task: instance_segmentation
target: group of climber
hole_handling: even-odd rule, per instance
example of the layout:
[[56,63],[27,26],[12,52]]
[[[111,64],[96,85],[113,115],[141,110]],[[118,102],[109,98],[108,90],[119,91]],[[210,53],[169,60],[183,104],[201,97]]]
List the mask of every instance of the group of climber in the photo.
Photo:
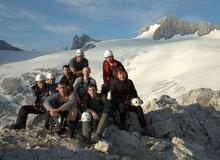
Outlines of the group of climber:
[[[119,122],[118,124],[120,129],[127,130],[126,118],[128,111],[135,112],[141,128],[141,132],[148,135],[148,131],[142,107],[141,108],[142,101],[139,97],[132,81],[133,80],[128,79],[128,75],[122,63],[114,59],[113,52],[109,50],[104,51],[103,72],[103,79],[104,83],[101,88],[101,93],[97,92],[96,80],[89,76],[91,72],[88,61],[84,56],[84,52],[80,49],[78,49],[75,57],[70,60],[69,65],[63,65],[63,75],[58,84],[55,83],[55,75],[51,73],[47,73],[47,78],[40,74],[37,74],[35,78],[36,84],[32,87],[35,99],[33,105],[25,105],[20,108],[15,124],[10,125],[9,128],[14,129],[25,129],[27,120],[28,114],[45,114],[45,122],[44,127],[49,130],[50,126],[50,120],[54,117],[60,117],[61,122],[56,132],[60,135],[67,127],[70,132],[71,137],[74,137],[74,133],[78,124],[82,124],[82,140],[88,143],[93,142],[97,142],[102,138],[104,130],[110,119],[114,119],[116,114],[119,113]],[[92,137],[92,130],[96,128],[95,132]]]

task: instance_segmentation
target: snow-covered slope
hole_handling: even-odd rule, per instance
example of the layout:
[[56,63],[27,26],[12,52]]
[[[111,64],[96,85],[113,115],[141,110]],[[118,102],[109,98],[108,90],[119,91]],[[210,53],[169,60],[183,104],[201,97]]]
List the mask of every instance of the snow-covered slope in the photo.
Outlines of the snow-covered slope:
[[[104,49],[110,49],[114,52],[115,58],[123,63],[128,71],[129,78],[133,80],[140,97],[146,100],[150,98],[156,97],[162,94],[168,94],[174,97],[191,89],[206,87],[214,89],[220,89],[220,65],[219,61],[220,57],[220,31],[214,31],[207,35],[202,37],[198,37],[193,35],[189,36],[177,36],[170,40],[165,40],[155,41],[151,39],[153,29],[155,30],[156,26],[155,26],[149,30],[149,31],[138,37],[131,39],[127,39],[104,41],[96,44],[96,48],[90,50],[85,53],[90,65],[92,72],[92,77],[96,79],[100,88],[102,81],[102,66]],[[67,64],[74,55],[69,50],[64,52],[52,53],[51,52],[33,56],[23,60],[18,57],[19,61],[10,63],[1,63],[0,72],[0,82],[7,77],[15,77],[20,76],[24,73],[29,72],[33,72],[34,69],[45,68],[56,68],[61,69],[63,64]],[[0,53],[1,57],[7,57],[6,53]],[[24,55],[14,53],[18,56],[24,56]],[[9,53],[8,56],[12,56]]]
[[140,33],[142,34],[137,37],[138,38],[146,38],[153,39],[153,35],[154,33],[160,25],[158,24],[153,24],[155,25],[150,25],[149,28],[149,30],[142,33]]

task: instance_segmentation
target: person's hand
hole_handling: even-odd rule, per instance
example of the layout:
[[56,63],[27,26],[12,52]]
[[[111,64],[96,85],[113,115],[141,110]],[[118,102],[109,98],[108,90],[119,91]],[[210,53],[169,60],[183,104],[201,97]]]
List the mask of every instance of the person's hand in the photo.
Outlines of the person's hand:
[[58,116],[58,114],[59,110],[57,109],[50,109],[49,111],[50,115],[54,117]]
[[92,115],[94,120],[97,121],[99,120],[99,116],[95,111],[91,110],[90,111]]

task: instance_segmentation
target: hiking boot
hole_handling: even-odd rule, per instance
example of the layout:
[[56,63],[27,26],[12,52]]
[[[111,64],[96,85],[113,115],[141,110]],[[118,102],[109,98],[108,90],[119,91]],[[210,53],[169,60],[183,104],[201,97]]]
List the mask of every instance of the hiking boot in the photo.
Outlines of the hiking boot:
[[119,129],[127,131],[125,130],[128,130],[127,126],[125,121],[120,121]]
[[83,136],[79,136],[78,139],[79,141],[83,143],[88,145],[92,144],[92,141],[89,139]]
[[9,125],[4,128],[6,128],[18,130],[25,129],[25,126],[20,125],[16,124],[11,124],[13,125]]
[[94,143],[97,143],[100,139],[101,141],[101,138],[102,136],[96,133],[94,134],[92,139]]
[[44,126],[45,129],[49,129],[50,127],[49,122],[47,123],[45,123]]
[[146,127],[142,127],[141,130],[141,134],[143,135],[150,136],[151,135],[147,127],[145,126]]

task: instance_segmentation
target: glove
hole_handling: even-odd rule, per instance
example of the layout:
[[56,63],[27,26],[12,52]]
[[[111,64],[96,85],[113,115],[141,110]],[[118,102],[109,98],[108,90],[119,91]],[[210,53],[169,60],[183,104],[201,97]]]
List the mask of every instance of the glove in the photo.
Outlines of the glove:
[[143,104],[143,101],[138,97],[134,98],[132,98],[131,101],[131,105],[137,107]]

